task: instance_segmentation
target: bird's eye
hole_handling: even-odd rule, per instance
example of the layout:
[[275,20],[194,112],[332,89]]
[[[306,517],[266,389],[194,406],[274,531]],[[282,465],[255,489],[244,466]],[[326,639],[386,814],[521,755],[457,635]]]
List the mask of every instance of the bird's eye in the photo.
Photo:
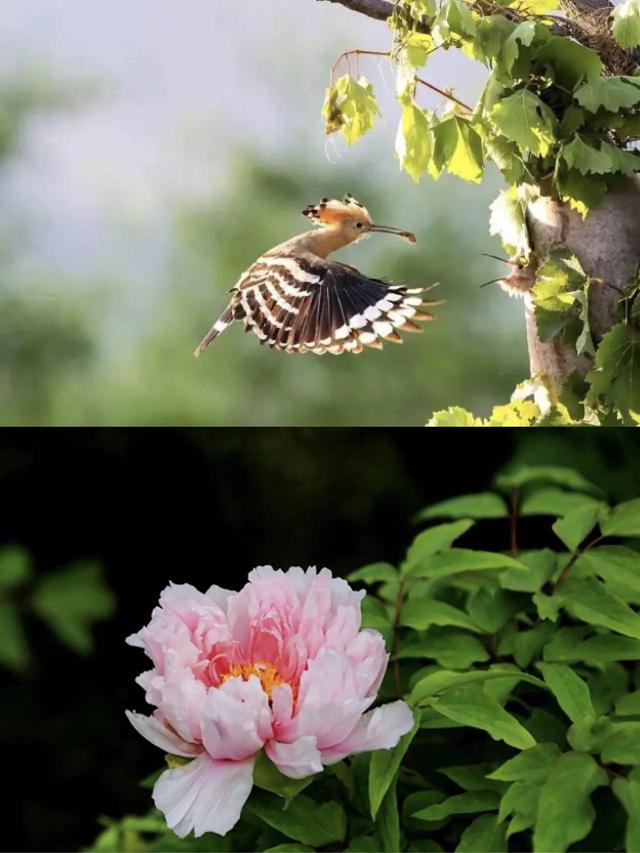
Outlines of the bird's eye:
[[356,228],[362,228],[363,226],[364,225],[360,222],[357,222],[356,224]]

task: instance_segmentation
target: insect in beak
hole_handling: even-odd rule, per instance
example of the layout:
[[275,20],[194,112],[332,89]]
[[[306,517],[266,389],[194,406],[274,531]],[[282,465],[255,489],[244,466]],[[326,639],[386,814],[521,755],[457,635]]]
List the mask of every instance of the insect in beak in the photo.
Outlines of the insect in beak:
[[389,226],[373,225],[368,230],[372,232],[389,233],[399,236],[408,242],[413,244],[416,243],[416,238],[413,233],[400,229]]

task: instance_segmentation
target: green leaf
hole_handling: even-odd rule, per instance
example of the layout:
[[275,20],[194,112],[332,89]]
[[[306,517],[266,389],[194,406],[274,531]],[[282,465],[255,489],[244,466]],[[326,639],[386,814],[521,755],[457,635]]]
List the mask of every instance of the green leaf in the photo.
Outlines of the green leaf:
[[582,174],[601,174],[613,171],[610,160],[607,156],[606,151],[602,151],[591,145],[587,145],[579,135],[575,135],[571,142],[564,144],[560,150],[560,156],[570,168],[574,168]]
[[452,116],[441,121],[433,126],[434,145],[433,150],[433,167],[436,174],[444,168],[451,174],[465,180],[477,183],[481,181],[483,173],[483,159],[481,138],[469,121],[458,116]]
[[380,843],[374,836],[359,835],[352,839],[346,849],[350,853],[380,853]]
[[334,802],[319,803],[303,794],[297,796],[288,806],[279,798],[274,795],[254,790],[246,805],[247,809],[269,825],[289,838],[299,841],[312,847],[319,847],[343,840],[346,834],[347,825],[344,811],[338,803]]
[[498,577],[502,587],[509,590],[527,592],[538,592],[554,573],[557,566],[557,554],[549,549],[545,549],[537,551],[520,552],[519,561],[526,565],[527,571],[515,570],[510,569],[504,572]]
[[520,46],[530,46],[536,34],[536,23],[532,20],[526,20],[517,25],[506,39],[503,46],[500,64],[508,76],[512,73],[513,66],[520,53]]
[[456,853],[506,853],[508,848],[505,829],[502,825],[498,824],[496,816],[491,814],[486,814],[478,817],[465,829],[456,848]]
[[524,497],[519,512],[521,516],[545,515],[556,516],[563,516],[578,508],[588,505],[595,506],[601,502],[588,495],[572,492],[550,487],[538,489]]
[[293,843],[284,843],[267,849],[264,853],[308,853],[306,852],[313,853],[314,848],[305,845]]
[[588,504],[570,511],[562,518],[558,519],[552,526],[553,530],[570,551],[575,551],[595,526],[600,510],[600,506]]
[[577,491],[600,495],[600,490],[587,480],[578,472],[571,468],[561,466],[539,465],[535,466],[529,465],[519,465],[513,470],[499,475],[496,479],[496,484],[499,489],[508,491],[514,488],[520,488],[531,483],[546,482]]
[[541,670],[545,682],[552,691],[564,713],[575,723],[590,718],[594,718],[595,714],[588,686],[570,667],[563,664],[551,663],[542,663],[537,666]]
[[347,575],[347,579],[351,582],[362,581],[368,584],[372,584],[380,582],[395,582],[399,580],[398,570],[392,565],[384,562],[380,562],[367,565]]
[[396,747],[391,750],[377,750],[372,753],[369,771],[369,778],[368,785],[371,817],[374,821],[385,796],[393,783],[403,758],[419,727],[419,715],[414,713],[414,724],[412,729],[400,739]]
[[558,173],[556,182],[562,200],[579,213],[582,218],[586,217],[590,211],[598,207],[606,194],[608,185],[604,177],[593,175],[585,176],[580,174],[577,170],[561,168]]
[[530,152],[537,156],[546,156],[555,140],[556,119],[552,111],[532,92],[523,88],[502,99],[492,108],[489,117],[494,126],[508,139],[516,143],[523,152]]
[[94,622],[106,620],[114,614],[116,606],[115,597],[104,581],[101,567],[98,563],[81,562],[46,575],[39,581],[32,598],[33,610],[49,624],[60,640],[78,653],[86,655],[93,651],[93,641],[90,629]]
[[547,689],[542,680],[523,672],[513,669],[495,668],[484,670],[477,670],[465,673],[461,673],[442,670],[428,674],[422,678],[415,684],[410,697],[410,702],[414,704],[423,703],[435,696],[469,685],[481,683],[498,679],[513,679],[516,675],[519,680]]
[[562,752],[555,743],[542,743],[524,750],[519,754],[503,764],[487,777],[491,779],[506,782],[511,782],[526,779],[546,779],[551,768]]
[[286,805],[292,800],[317,777],[313,775],[300,779],[294,779],[284,775],[278,769],[262,750],[258,755],[254,766],[253,781],[256,786],[284,798]]
[[635,692],[623,695],[619,698],[615,704],[615,712],[617,716],[640,716],[640,690],[636,690]]
[[632,107],[640,101],[640,89],[637,78],[629,77],[601,77],[583,85],[575,92],[575,98],[586,109],[593,113],[602,108],[614,112],[624,108]]
[[493,766],[488,763],[484,764],[455,766],[438,769],[438,772],[446,776],[457,784],[457,785],[465,790],[478,791],[483,790],[496,790],[503,793],[504,787],[504,783],[490,779],[487,775]]
[[373,628],[381,630],[392,627],[392,618],[389,614],[384,604],[377,598],[368,594],[363,600],[361,605],[362,619],[362,626],[368,628]]
[[514,614],[523,608],[519,597],[511,595],[499,589],[491,590],[482,587],[475,590],[469,597],[467,603],[467,609],[474,622],[487,633],[496,634]]
[[469,791],[449,797],[442,802],[433,804],[415,813],[412,817],[426,820],[440,820],[456,814],[465,814],[489,811],[497,811],[500,799],[499,793],[491,790],[483,791]]
[[640,169],[640,158],[633,151],[626,151],[602,140],[591,140],[596,144],[586,144],[580,136],[576,134],[572,141],[562,146],[560,156],[568,166],[583,174],[595,174],[618,173],[629,175]]
[[620,411],[624,419],[629,421],[631,411],[635,412],[640,411],[640,343],[637,334],[631,326],[624,323],[619,323],[611,328],[604,336],[596,352],[594,369],[586,376],[591,386],[587,398],[587,404],[595,408],[599,403],[612,406]]
[[500,192],[496,198],[489,206],[491,211],[489,229],[491,234],[499,235],[505,250],[511,256],[519,256],[528,257],[530,250],[529,238],[525,215],[526,205],[517,187],[513,186]]
[[[602,535],[609,536],[635,537],[640,536],[640,497],[617,505],[613,508],[607,517],[601,524]],[[640,554],[636,554],[636,560],[640,561]]]
[[625,849],[630,852],[640,850],[640,781],[636,780],[616,778],[613,782],[613,789],[616,795],[623,805],[628,815],[628,819],[625,843]]
[[433,138],[426,115],[415,103],[411,102],[403,105],[401,118],[396,136],[395,151],[402,168],[417,182],[428,167],[433,152]]
[[487,571],[503,569],[526,570],[526,566],[519,561],[501,553],[457,548],[449,548],[424,560],[421,564],[412,569],[407,575],[413,578],[428,578],[431,582],[458,573],[476,571]]
[[607,592],[603,584],[594,579],[587,579],[583,580],[568,578],[556,592],[554,598],[558,598],[565,609],[576,618],[589,624],[601,626],[635,639],[640,639],[640,616],[618,598]]
[[612,32],[614,37],[620,46],[625,49],[633,48],[640,45],[640,0],[622,0],[613,10],[613,17]]
[[454,542],[476,523],[470,519],[463,519],[454,522],[434,526],[423,531],[416,536],[408,550],[407,555],[403,569],[403,573],[409,575],[424,559],[449,548]]
[[576,306],[576,296],[587,287],[588,281],[577,259],[568,250],[555,250],[550,256],[537,270],[535,283],[532,289],[539,339],[545,342],[562,333],[572,333],[571,342],[578,336],[578,328]]
[[607,764],[612,763],[625,765],[630,764],[640,764],[640,722],[630,722],[624,724],[605,739],[601,750],[601,760]]
[[18,609],[13,603],[7,600],[0,599],[0,664],[16,670],[24,670],[28,666],[30,657],[27,639],[23,628]]
[[30,555],[26,550],[18,546],[7,545],[0,548],[0,590],[4,590],[11,589],[24,584],[30,580],[33,573],[33,569]]
[[488,696],[475,686],[470,686],[450,691],[445,695],[431,701],[431,706],[440,714],[459,723],[486,731],[493,739],[503,741],[517,749],[525,749],[536,744],[531,734],[509,713],[496,701]]
[[640,553],[623,546],[600,546],[584,552],[579,559],[577,567],[585,567],[606,581],[621,583],[640,593]]
[[562,86],[572,90],[583,81],[592,82],[598,79],[603,67],[599,54],[594,50],[565,37],[552,37],[546,41],[536,54],[536,59],[552,71],[553,78]]
[[499,496],[490,492],[482,492],[453,498],[428,506],[417,515],[417,519],[429,519],[443,517],[458,519],[490,519],[508,517],[508,512],[504,500]]
[[402,626],[410,627],[416,630],[425,630],[433,625],[458,627],[476,632],[480,632],[479,628],[466,613],[446,603],[430,598],[413,598],[404,602],[401,609],[400,622]]
[[434,659],[443,667],[447,669],[466,669],[474,663],[489,660],[489,655],[483,644],[474,636],[456,630],[446,630],[438,636],[428,635],[416,643],[407,644],[401,647],[396,659],[429,658]]
[[400,826],[396,792],[396,781],[395,778],[386,792],[379,811],[375,820],[376,828],[382,842],[382,848],[385,853],[397,853],[400,849]]
[[529,631],[520,631],[514,635],[512,640],[513,656],[518,666],[524,668],[528,667],[533,660],[537,658],[550,637],[556,630],[554,624],[546,620]]
[[545,853],[551,851],[562,853],[573,843],[587,837],[595,818],[595,811],[590,800],[591,792],[601,785],[606,784],[607,778],[606,772],[587,753],[569,752],[559,757],[552,766],[540,793],[538,812],[534,834],[534,853]]
[[482,426],[482,419],[477,418],[470,412],[461,407],[452,406],[445,410],[435,411],[429,421],[427,426],[434,427],[459,426],[465,427]]
[[322,113],[325,124],[326,133],[330,134],[340,130],[350,146],[374,127],[375,119],[381,114],[374,95],[372,84],[363,76],[357,80],[348,74],[340,77],[336,82],[335,86],[327,89],[325,101]]
[[544,649],[544,660],[552,662],[564,662],[571,663],[583,661],[593,665],[600,665],[617,660],[635,660],[640,658],[640,641],[610,633],[598,634],[585,641],[584,636],[591,630],[585,626],[580,628],[563,628],[556,632]]

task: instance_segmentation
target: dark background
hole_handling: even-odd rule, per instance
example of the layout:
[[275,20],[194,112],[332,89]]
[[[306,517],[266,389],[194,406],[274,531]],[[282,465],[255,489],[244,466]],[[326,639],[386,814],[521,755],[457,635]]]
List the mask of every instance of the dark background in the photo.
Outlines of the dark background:
[[[125,645],[124,638],[147,622],[160,590],[171,580],[206,588],[212,583],[239,589],[251,568],[258,564],[327,566],[340,575],[371,561],[400,559],[415,529],[411,517],[423,506],[452,495],[488,488],[495,473],[514,460],[573,465],[618,501],[638,494],[638,441],[633,430],[354,430],[158,430],[6,431],[0,433],[0,543],[19,543],[31,551],[39,574],[82,558],[99,558],[119,603],[116,617],[95,627],[96,651],[90,658],[79,657],[58,643],[44,625],[27,616],[27,628],[34,662],[27,673],[0,672],[1,739],[5,810],[4,850],[72,850],[89,844],[98,831],[97,816],[145,812],[151,804],[149,791],[138,787],[138,781],[161,766],[162,754],[136,734],[125,720],[124,708],[147,709],[133,678],[147,667],[142,653]],[[508,531],[501,520],[471,530],[463,543],[472,547],[507,548]],[[540,542],[540,532],[549,530],[548,520],[529,520],[523,525],[521,547]]]

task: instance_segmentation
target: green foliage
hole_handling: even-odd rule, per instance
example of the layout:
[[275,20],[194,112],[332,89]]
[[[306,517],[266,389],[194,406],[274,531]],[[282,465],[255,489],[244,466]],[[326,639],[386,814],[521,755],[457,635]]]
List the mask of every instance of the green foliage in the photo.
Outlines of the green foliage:
[[373,91],[373,85],[363,77],[356,79],[347,74],[339,78],[336,83],[327,90],[325,102],[323,109],[323,116],[327,133],[333,133],[340,130],[348,144],[351,145],[373,128],[376,117],[380,115]]
[[77,563],[42,575],[35,572],[30,555],[22,547],[11,545],[0,548],[0,664],[16,670],[25,671],[30,666],[31,658],[23,617],[35,614],[48,624],[59,640],[77,653],[87,655],[93,651],[92,627],[95,622],[111,618],[115,610],[115,597],[104,581],[101,565],[94,563]]
[[626,49],[633,48],[640,45],[640,3],[636,0],[623,0],[613,11],[613,24],[612,28],[613,34],[616,40],[621,47]]

